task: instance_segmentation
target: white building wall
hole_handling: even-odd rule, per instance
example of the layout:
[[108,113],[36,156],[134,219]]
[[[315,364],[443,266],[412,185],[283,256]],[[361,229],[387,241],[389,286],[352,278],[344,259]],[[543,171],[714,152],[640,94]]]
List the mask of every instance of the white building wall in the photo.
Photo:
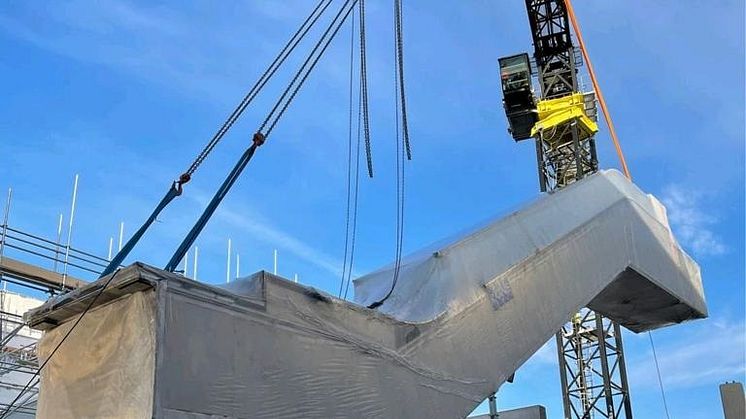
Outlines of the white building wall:
[[[1,411],[5,411],[10,403],[14,401],[21,390],[27,385],[38,365],[36,357],[36,343],[41,338],[42,332],[24,326],[19,329],[22,323],[22,317],[25,312],[42,304],[42,300],[37,299],[2,290],[0,294],[0,329],[2,338],[0,348],[0,407]],[[38,391],[38,385],[33,387],[15,403],[22,406],[6,417],[14,419],[27,419],[34,418]]]

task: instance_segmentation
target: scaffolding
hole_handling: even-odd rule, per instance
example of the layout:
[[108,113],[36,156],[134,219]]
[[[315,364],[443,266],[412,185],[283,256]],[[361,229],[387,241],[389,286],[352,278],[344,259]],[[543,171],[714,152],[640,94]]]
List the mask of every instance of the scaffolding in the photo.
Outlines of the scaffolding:
[[[87,283],[79,278],[96,279],[107,263],[107,259],[70,246],[62,243],[60,231],[54,240],[30,233],[8,224],[12,195],[9,191],[0,228],[0,412],[7,411],[14,399],[19,398],[4,417],[16,419],[34,418],[39,387],[38,377],[32,381],[39,366],[36,351],[37,342],[41,336],[41,332],[28,328],[22,314],[44,303],[45,297],[61,294],[80,287]],[[28,383],[28,389],[19,396]]]
[[[41,336],[41,332],[28,328],[23,319],[23,313],[40,305],[44,301],[3,290],[0,294],[0,410],[5,411],[33,377],[38,367],[38,362],[36,352],[36,345]],[[36,403],[38,394],[38,377],[13,406],[8,417],[13,418],[33,418],[35,414]]]

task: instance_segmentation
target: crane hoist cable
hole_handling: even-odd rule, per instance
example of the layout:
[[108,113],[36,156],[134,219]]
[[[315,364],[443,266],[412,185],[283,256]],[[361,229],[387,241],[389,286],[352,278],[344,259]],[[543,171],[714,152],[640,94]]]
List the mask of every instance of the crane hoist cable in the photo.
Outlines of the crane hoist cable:
[[[334,37],[344,21],[353,8],[349,8],[343,18],[335,28],[335,25],[351,2],[354,6],[355,0],[346,0],[345,2],[304,61],[287,86],[271,110],[265,118],[257,130],[258,134],[265,130],[267,131],[263,134],[266,138],[271,132],[290,104],[312,70]],[[331,38],[328,34],[332,32]],[[318,54],[319,48],[322,48]]]
[[404,66],[403,41],[402,28],[403,24],[402,17],[402,0],[395,0],[395,33],[396,51],[397,75],[399,83],[399,88],[401,112],[403,136],[404,145],[406,150],[407,159],[411,161],[411,149],[410,145],[408,124],[404,82]]
[[321,0],[287,43],[280,52],[264,73],[247,94],[211,140],[204,148],[190,166],[187,172],[190,175],[198,168],[207,156],[232,126],[255,97],[284,62],[297,45],[304,37],[331,4],[331,0]]
[[304,21],[267,68],[216,133],[195,159],[184,173],[180,175],[178,180],[174,181],[167,192],[153,211],[143,224],[111,260],[108,265],[102,272],[99,277],[105,276],[111,273],[122,263],[165,207],[174,199],[182,194],[184,184],[188,183],[194,173],[218,143],[225,135],[244,111],[297,46],[329,6],[332,0],[321,0]]
[[357,222],[358,209],[360,162],[361,134],[361,128],[362,114],[361,110],[362,106],[362,92],[359,90],[358,95],[357,131],[355,153],[356,159],[355,172],[354,176],[355,180],[355,185],[353,189],[354,194],[352,210],[352,226],[350,250],[350,254],[349,259],[350,261],[347,273],[346,283],[343,298],[347,299],[350,284],[354,265],[354,260],[356,240]]
[[[252,158],[258,148],[264,144],[279,120],[283,115],[334,38],[354,7],[357,0],[346,0],[316,44],[268,115],[254,134],[252,138],[252,143],[245,151],[206,207],[202,214],[175,252],[164,269],[173,272],[181,261],[186,253],[211,217],[221,202]],[[266,131],[261,131],[270,123]],[[274,115],[278,108],[278,112]]]
[[341,299],[346,280],[347,268],[347,263],[349,251],[351,210],[352,178],[352,153],[353,147],[352,143],[354,99],[354,54],[355,32],[355,12],[353,9],[351,20],[349,66],[349,95],[348,134],[347,165],[346,189],[345,235],[344,246],[343,266],[338,294]]
[[373,169],[370,134],[369,111],[368,100],[367,67],[366,37],[365,22],[365,0],[359,0],[360,38],[360,74],[361,92],[362,118],[364,129],[364,136],[368,173],[369,177],[373,178]]
[[[404,86],[403,82],[401,16],[401,4],[400,0],[394,0],[394,11],[395,75],[394,85],[395,89],[395,102],[396,162],[396,199],[397,203],[395,259],[392,283],[386,295],[368,306],[371,310],[379,307],[391,296],[398,282],[401,270],[403,247],[405,204],[405,157],[411,159],[406,126],[406,120],[404,98],[404,94],[400,91]],[[401,132],[400,129],[400,109],[401,113]]]

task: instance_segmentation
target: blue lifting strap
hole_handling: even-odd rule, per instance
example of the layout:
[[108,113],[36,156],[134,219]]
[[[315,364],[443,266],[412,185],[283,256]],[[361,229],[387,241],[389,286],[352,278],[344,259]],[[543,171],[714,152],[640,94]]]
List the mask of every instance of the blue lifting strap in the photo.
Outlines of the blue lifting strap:
[[203,213],[177,249],[164,269],[169,272],[173,272],[181,261],[188,250],[192,245],[223,199],[227,194],[253,156],[256,150],[264,141],[264,137],[260,132],[254,135],[254,143],[246,150],[205,209]]
[[166,194],[149,217],[131,238],[130,238],[122,249],[118,251],[114,258],[110,261],[108,265],[100,275],[99,278],[103,277],[111,273],[118,268],[150,226],[156,219],[163,209],[175,198],[182,194],[181,181],[173,182],[173,183]]

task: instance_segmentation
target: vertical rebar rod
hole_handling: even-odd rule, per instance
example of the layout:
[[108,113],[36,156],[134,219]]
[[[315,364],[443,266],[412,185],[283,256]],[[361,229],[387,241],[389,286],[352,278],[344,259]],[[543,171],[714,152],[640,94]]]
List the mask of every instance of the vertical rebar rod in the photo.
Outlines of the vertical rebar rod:
[[277,275],[277,267],[278,263],[277,262],[278,254],[277,249],[274,249],[273,258],[274,262],[273,263],[273,274],[276,275]]
[[12,188],[9,188],[4,211],[3,222],[2,236],[0,238],[0,280],[2,280],[3,291],[6,287],[6,282],[3,275],[2,268],[2,259],[3,261],[5,243],[7,235],[7,230],[9,217],[9,213],[12,199]]
[[10,208],[12,199],[12,188],[9,187],[4,212],[2,230],[2,235],[0,238],[0,262],[4,254],[4,247],[7,235],[7,229],[8,225],[9,213]]
[[188,266],[189,256],[189,252],[188,250],[185,254],[184,261],[183,275],[184,277],[188,277]]
[[55,250],[55,256],[53,268],[54,272],[57,272],[57,266],[59,257],[61,240],[62,233],[63,219],[63,215],[61,212],[59,215],[57,231],[57,236]]
[[119,236],[118,245],[118,251],[121,251],[123,245],[124,229],[124,221],[120,222]]
[[199,248],[195,245],[194,252],[193,271],[193,275],[192,279],[196,281],[198,278],[197,274],[198,264]]
[[113,237],[110,237],[109,243],[107,260],[111,261],[113,248]]
[[76,173],[75,178],[73,192],[71,206],[69,221],[67,241],[65,249],[65,253],[63,273],[62,278],[62,290],[64,291],[65,284],[68,273],[68,267],[69,257],[71,242],[74,219],[75,208],[76,204],[79,175]]
[[232,245],[231,240],[229,237],[227,244],[227,262],[226,269],[227,267],[226,276],[226,283],[230,283],[231,263],[231,249]]

